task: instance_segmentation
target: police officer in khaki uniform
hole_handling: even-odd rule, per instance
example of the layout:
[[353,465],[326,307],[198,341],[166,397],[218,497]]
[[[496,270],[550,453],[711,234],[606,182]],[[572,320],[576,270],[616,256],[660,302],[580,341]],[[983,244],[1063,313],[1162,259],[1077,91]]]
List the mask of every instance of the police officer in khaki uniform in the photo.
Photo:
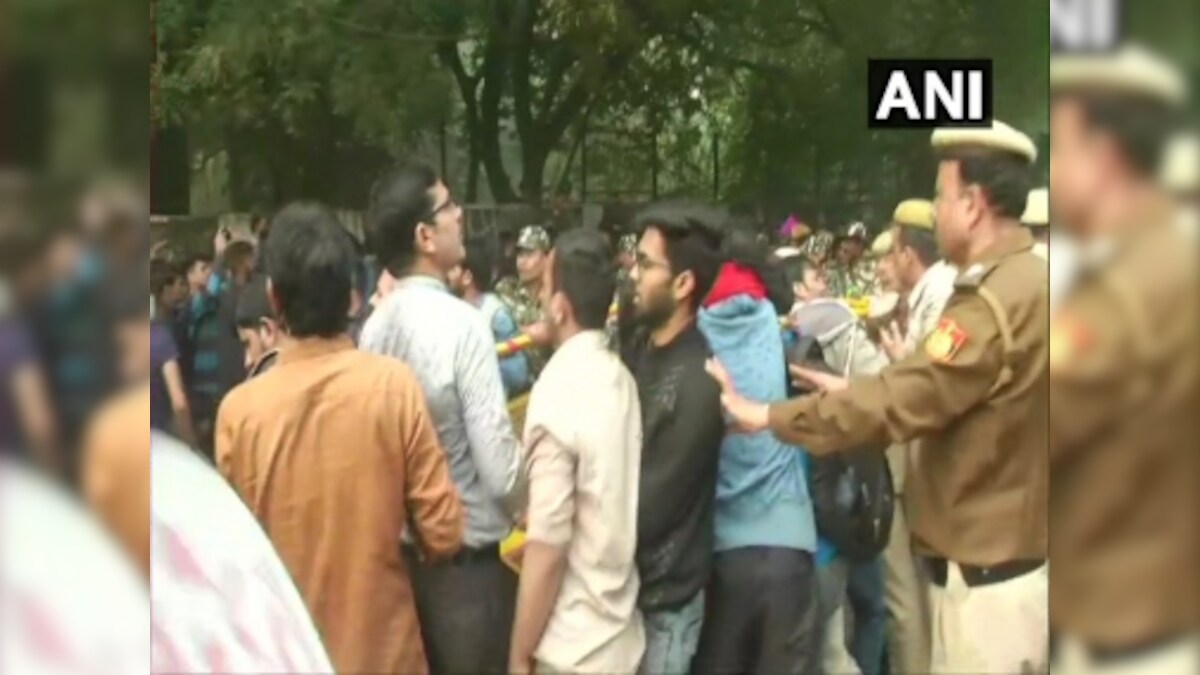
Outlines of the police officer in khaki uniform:
[[989,128],[937,130],[931,139],[939,160],[936,207],[937,241],[948,259],[962,271],[938,325],[915,354],[886,368],[878,376],[841,380],[797,369],[795,373],[825,391],[768,405],[740,398],[720,364],[712,361],[709,369],[723,388],[723,403],[741,431],[770,430],[782,440],[821,455],[873,441],[903,442],[921,437],[922,458],[908,473],[906,486],[914,548],[928,566],[932,633],[931,671],[937,673],[1019,673],[1047,667],[1047,593],[1046,453],[1048,321],[1047,274],[1044,262],[1031,253],[1033,239],[1018,221],[1025,204],[1036,147],[1026,135],[998,121]]
[[549,339],[542,324],[542,312],[540,296],[543,273],[552,245],[551,237],[545,227],[531,224],[521,229],[516,242],[517,262],[517,276],[504,278],[496,284],[495,292],[511,311],[515,320],[524,332],[532,337],[536,346],[526,351],[531,378],[536,378],[550,357]]
[[1133,46],[1109,55],[1065,58],[1051,63],[1051,177],[1053,221],[1079,243],[1078,272],[1051,323],[1050,377],[1051,544],[1055,570],[1051,622],[1061,637],[1056,673],[1200,673],[1200,647],[1196,642],[1200,565],[1197,555],[1197,502],[1200,345],[1195,245],[1177,224],[1176,204],[1158,180],[1161,158],[1177,116],[1187,104],[1183,79],[1169,63]]

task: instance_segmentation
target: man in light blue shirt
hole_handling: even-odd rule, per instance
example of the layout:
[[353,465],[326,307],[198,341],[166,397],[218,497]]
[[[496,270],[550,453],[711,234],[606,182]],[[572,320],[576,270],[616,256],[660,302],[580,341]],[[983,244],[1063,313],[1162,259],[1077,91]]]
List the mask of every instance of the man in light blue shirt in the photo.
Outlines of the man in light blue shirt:
[[377,259],[397,281],[392,292],[380,303],[364,326],[359,345],[363,350],[398,357],[413,370],[421,386],[467,515],[463,550],[451,561],[433,566],[419,559],[413,546],[405,546],[412,572],[419,618],[431,672],[501,673],[508,666],[508,643],[515,606],[517,579],[499,558],[499,543],[512,528],[523,488],[518,445],[508,413],[491,330],[479,310],[450,293],[446,274],[464,258],[462,211],[432,167],[412,162],[403,164],[381,179],[372,190],[367,227]]

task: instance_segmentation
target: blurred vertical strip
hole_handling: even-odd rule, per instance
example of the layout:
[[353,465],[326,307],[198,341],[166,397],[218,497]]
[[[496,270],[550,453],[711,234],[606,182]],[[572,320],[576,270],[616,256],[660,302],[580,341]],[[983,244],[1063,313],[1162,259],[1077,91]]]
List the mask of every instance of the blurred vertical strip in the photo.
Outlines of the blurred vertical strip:
[[150,212],[155,213],[157,187],[158,181],[157,177],[158,159],[157,152],[158,130],[161,111],[161,75],[157,39],[157,0],[150,0],[149,5],[150,13],[149,17],[150,49],[150,138],[149,170]]

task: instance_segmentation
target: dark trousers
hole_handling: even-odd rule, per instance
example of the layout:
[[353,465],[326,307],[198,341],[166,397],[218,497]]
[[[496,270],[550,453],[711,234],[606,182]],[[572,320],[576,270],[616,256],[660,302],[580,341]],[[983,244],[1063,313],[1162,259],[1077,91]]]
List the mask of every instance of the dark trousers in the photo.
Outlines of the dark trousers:
[[472,675],[507,672],[510,642],[516,602],[517,576],[498,559],[492,546],[493,554],[461,555],[456,561],[432,565],[421,563],[407,550],[423,642],[432,675]]
[[713,571],[706,597],[707,612],[693,669],[696,675],[756,673],[765,675],[817,673],[820,667],[818,599],[814,562],[810,553],[792,549],[755,547],[718,553],[714,558]]
[[882,562],[879,557],[868,562],[850,563],[847,581],[847,596],[851,609],[852,620],[850,652],[862,671],[862,675],[880,675],[883,667],[887,610],[885,602]]

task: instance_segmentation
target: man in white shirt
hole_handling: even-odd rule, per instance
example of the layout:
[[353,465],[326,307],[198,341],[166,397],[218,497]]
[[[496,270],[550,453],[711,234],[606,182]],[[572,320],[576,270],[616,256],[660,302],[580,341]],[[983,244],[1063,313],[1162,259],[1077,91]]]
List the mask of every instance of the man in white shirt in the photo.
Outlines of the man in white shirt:
[[642,429],[638,391],[632,375],[608,347],[604,330],[614,286],[608,241],[596,230],[575,230],[560,237],[546,265],[541,302],[555,351],[533,389],[527,415],[524,441],[529,482],[528,526],[510,654],[509,673],[631,673],[637,671],[645,646],[643,623],[637,605],[639,582],[635,560]]
[[[891,361],[898,361],[913,353],[935,327],[945,305],[952,293],[957,270],[941,258],[934,231],[933,204],[925,200],[911,199],[899,204],[893,216],[893,245],[889,260],[900,291],[904,297],[906,321],[902,331],[895,325],[884,330],[883,345]],[[893,673],[929,672],[930,629],[922,579],[912,551],[904,506],[905,478],[908,464],[916,453],[916,442],[889,447],[888,456],[897,495],[891,536],[884,554],[888,609],[892,619],[889,625],[889,650]]]

